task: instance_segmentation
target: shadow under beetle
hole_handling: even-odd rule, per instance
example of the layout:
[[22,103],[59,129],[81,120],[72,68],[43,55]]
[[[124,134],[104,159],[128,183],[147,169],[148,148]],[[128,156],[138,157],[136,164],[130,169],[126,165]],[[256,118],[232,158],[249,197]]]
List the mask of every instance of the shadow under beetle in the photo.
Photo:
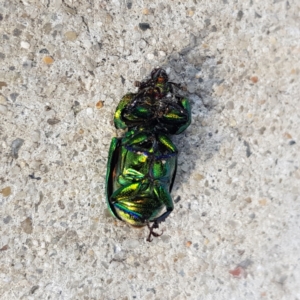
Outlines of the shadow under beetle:
[[106,197],[109,210],[114,217],[136,227],[148,226],[150,231],[147,241],[151,241],[151,236],[160,236],[153,230],[159,227],[159,223],[165,220],[172,211],[174,206],[170,195],[176,174],[178,150],[167,135],[180,134],[191,124],[191,112],[189,100],[176,93],[176,89],[182,89],[181,85],[169,81],[166,71],[161,68],[155,68],[151,73],[151,79],[134,83],[138,88],[138,93],[127,93],[121,100],[117,107],[114,117],[114,121],[116,129],[129,129],[123,138],[113,138],[110,147],[107,166],[106,183]]

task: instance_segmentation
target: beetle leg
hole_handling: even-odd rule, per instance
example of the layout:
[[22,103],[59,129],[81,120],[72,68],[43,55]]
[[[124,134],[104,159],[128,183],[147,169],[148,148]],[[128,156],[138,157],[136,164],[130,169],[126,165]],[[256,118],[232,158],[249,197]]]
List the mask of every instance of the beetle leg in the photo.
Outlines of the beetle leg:
[[191,109],[189,100],[186,98],[184,97],[179,100],[178,101],[178,102],[184,109],[186,113],[187,117],[187,119],[185,123],[179,128],[175,134],[180,134],[182,132],[190,125],[191,121]]
[[190,106],[189,101],[187,98],[183,97],[177,97],[176,96],[177,100],[176,102],[166,101],[163,103],[166,105],[166,109],[164,110],[162,115],[160,118],[160,122],[167,125],[168,126],[172,125],[173,126],[172,131],[171,129],[172,134],[178,134],[182,132],[190,125],[191,121],[191,110]]
[[149,135],[148,134],[144,132],[140,132],[132,136],[126,137],[122,139],[122,144],[125,145],[134,146],[132,145],[140,144],[146,141],[149,137]]
[[141,86],[141,82],[139,81],[135,81],[134,84],[135,87],[140,87]]
[[115,127],[118,129],[123,129],[127,128],[127,126],[123,117],[123,111],[135,96],[137,94],[131,93],[129,93],[122,97],[122,98],[116,109],[115,116],[114,114],[114,119]]
[[130,151],[139,151],[149,153],[153,153],[153,151],[155,151],[156,144],[156,140],[153,135],[150,134],[145,132],[140,132],[136,134],[135,135],[123,138],[122,143],[125,148]]
[[158,139],[161,144],[165,146],[167,150],[172,152],[173,153],[178,153],[178,151],[176,147],[170,139],[166,135],[162,134],[158,134]]
[[157,198],[158,199],[166,206],[167,211],[157,218],[153,220],[152,221],[157,224],[164,222],[171,212],[173,211],[174,207],[173,201],[171,197],[169,192],[162,186],[157,186],[159,187],[155,187],[153,191]]
[[187,87],[177,83],[171,82],[167,82],[170,84],[175,86],[175,87],[184,91],[187,91]]
[[144,89],[148,87],[153,85],[154,83],[152,79],[148,79],[150,80],[140,82],[139,91]]
[[147,240],[148,242],[152,242],[151,236],[157,237],[162,235],[163,233],[163,229],[160,235],[152,230],[157,229],[159,228],[159,226],[157,222],[154,222],[152,226],[149,225],[149,222],[147,222],[147,226],[149,230],[149,234]]
[[164,222],[173,210],[173,208],[168,210],[165,212],[165,213],[160,216],[161,217],[156,218],[154,222],[158,224],[161,224],[159,223]]
[[167,110],[164,114],[162,118],[163,121],[167,123],[176,124],[180,124],[184,123],[185,124],[188,120],[188,115],[186,110],[182,107],[181,103],[170,103]]
[[139,101],[138,97],[135,97],[136,100],[135,100],[128,106],[124,109],[123,114],[124,119],[125,119],[132,122],[138,122],[145,123],[145,120],[149,120],[153,115],[151,104],[147,103],[147,99],[143,99],[143,102]]
[[111,196],[110,199],[112,203],[117,202],[119,202],[127,199],[131,199],[138,194],[142,186],[140,182],[136,182],[120,188],[115,191]]
[[113,138],[110,146],[107,165],[106,184],[106,200],[108,207],[110,213],[115,217],[119,219],[120,219],[116,213],[114,207],[111,203],[110,198],[113,192],[113,182],[116,175],[116,161],[118,156],[120,143],[120,139],[116,138]]

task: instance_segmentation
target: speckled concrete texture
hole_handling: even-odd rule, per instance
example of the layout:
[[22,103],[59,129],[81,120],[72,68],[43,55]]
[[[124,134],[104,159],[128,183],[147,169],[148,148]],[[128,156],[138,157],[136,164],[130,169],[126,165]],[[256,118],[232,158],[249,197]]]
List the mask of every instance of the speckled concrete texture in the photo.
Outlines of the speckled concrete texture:
[[[152,1],[90,0],[0,0],[0,295],[0,299],[127,299],[300,299],[300,230],[299,226],[300,204],[299,190],[300,174],[300,114],[299,106],[300,84],[300,2],[296,0],[239,1],[223,0]],[[107,212],[105,200],[105,179],[107,155],[111,138],[122,134],[113,127],[113,114],[122,95],[135,90],[134,81],[144,79],[155,66],[163,66],[168,72],[171,80],[185,85],[192,105],[192,124],[182,135],[172,138],[180,151],[177,177],[172,195],[175,202],[175,210],[162,226],[164,234],[150,243],[146,242],[147,229],[134,229],[112,218]]]

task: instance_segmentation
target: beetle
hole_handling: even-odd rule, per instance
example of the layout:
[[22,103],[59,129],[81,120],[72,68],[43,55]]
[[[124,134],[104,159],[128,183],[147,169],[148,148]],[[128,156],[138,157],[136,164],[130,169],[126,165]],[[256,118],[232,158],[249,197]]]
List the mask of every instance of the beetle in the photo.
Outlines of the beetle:
[[167,218],[174,208],[173,201],[170,194],[173,186],[176,173],[178,150],[171,140],[169,135],[182,133],[191,123],[191,110],[189,100],[177,93],[177,89],[184,89],[181,85],[169,81],[166,71],[162,68],[154,68],[151,73],[150,78],[140,82],[134,82],[138,89],[137,93],[129,93],[123,96],[116,109],[114,116],[114,124],[117,129],[127,129],[126,134],[120,138],[113,137],[110,146],[107,165],[106,182],[106,199],[109,211],[115,217],[135,227],[149,226],[149,234],[147,241],[151,242],[151,236],[156,237],[162,235],[154,231]]

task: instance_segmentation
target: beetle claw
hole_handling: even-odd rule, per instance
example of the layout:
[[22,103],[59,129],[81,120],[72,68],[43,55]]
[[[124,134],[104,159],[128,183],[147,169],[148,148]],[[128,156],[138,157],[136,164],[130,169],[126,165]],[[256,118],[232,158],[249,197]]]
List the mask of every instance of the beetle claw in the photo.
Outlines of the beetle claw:
[[135,87],[140,87],[141,86],[141,82],[139,81],[135,81],[134,84]]
[[155,221],[151,227],[148,222],[147,225],[147,226],[149,230],[149,234],[147,240],[148,242],[152,242],[153,239],[151,239],[151,236],[158,237],[162,235],[163,233],[163,229],[162,232],[160,234],[153,231],[154,229],[158,229],[159,228],[159,224],[156,222]]

